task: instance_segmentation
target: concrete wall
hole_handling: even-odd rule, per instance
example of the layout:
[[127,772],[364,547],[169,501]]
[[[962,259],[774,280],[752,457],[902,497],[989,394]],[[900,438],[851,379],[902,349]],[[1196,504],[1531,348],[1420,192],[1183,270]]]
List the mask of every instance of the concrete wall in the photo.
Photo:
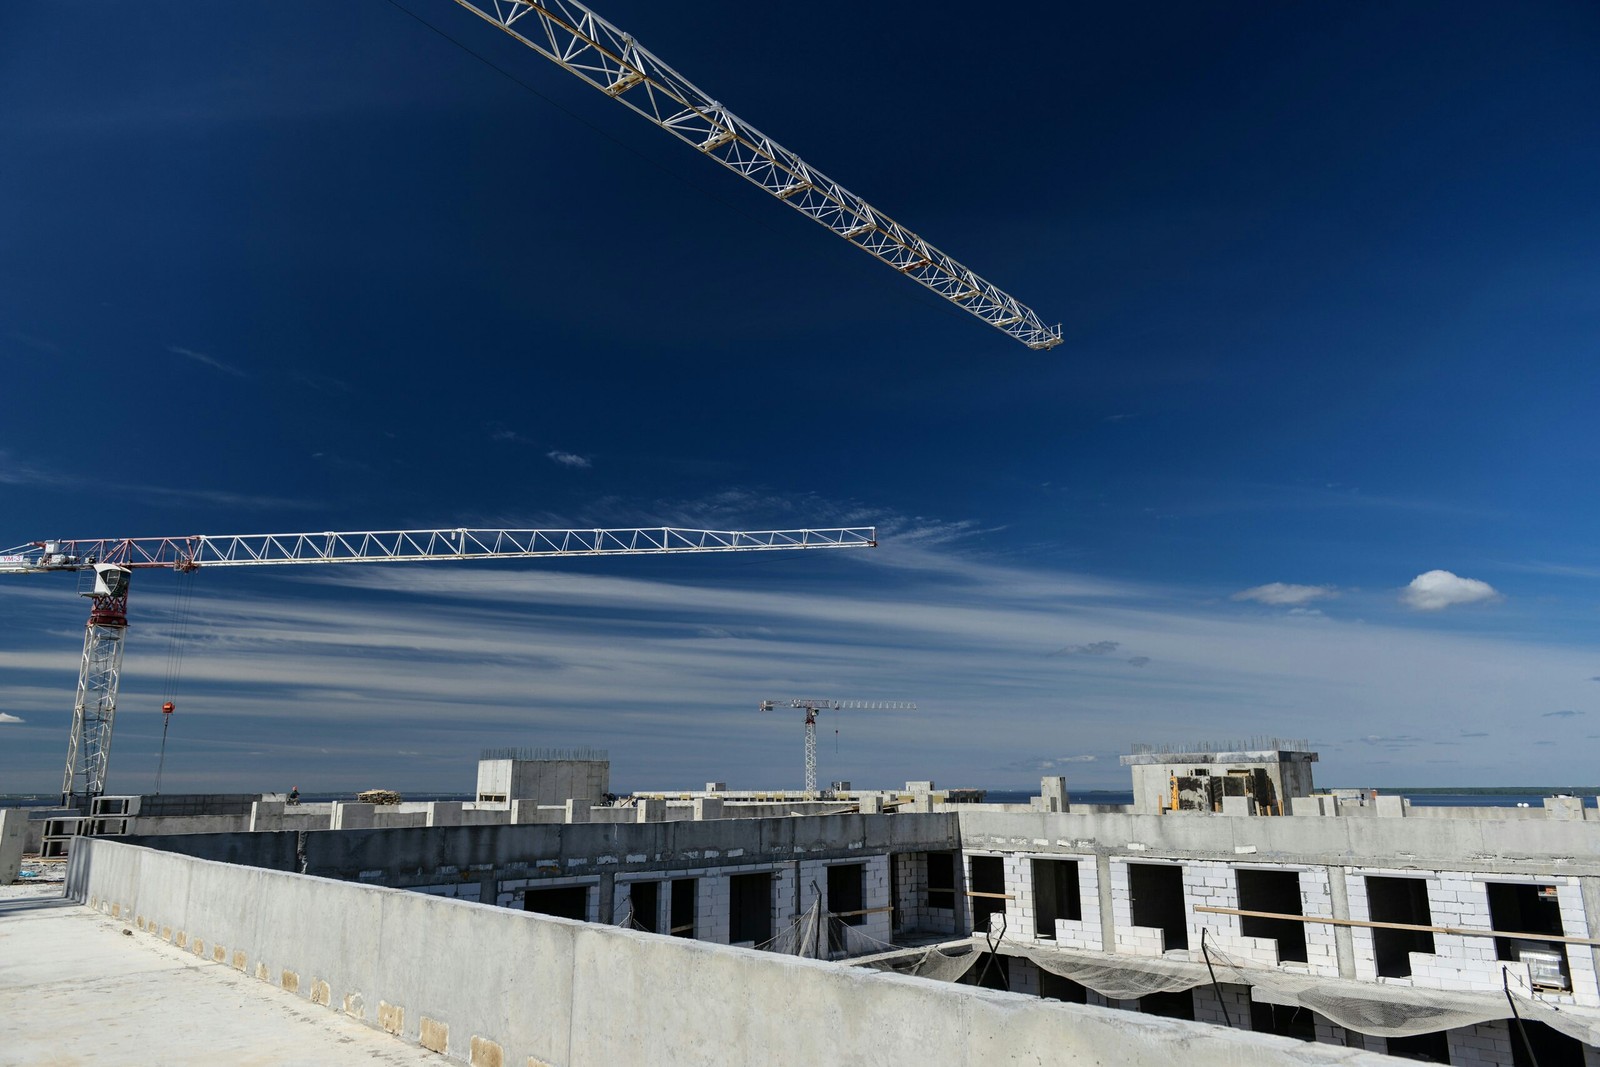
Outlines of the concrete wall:
[[1172,858],[1214,858],[1219,854],[1290,863],[1360,865],[1381,862],[1380,857],[1406,856],[1407,865],[1426,867],[1431,859],[1451,870],[1538,874],[1560,861],[1563,874],[1600,875],[1600,822],[1549,818],[1535,820],[1285,817],[1234,818],[1196,813],[1169,815],[1114,815],[1083,813],[988,813],[976,808],[957,809],[961,839],[967,849],[1026,847],[1040,852],[1145,853]]
[[1071,1005],[557,919],[425,895],[212,862],[103,839],[80,842],[69,861],[68,894],[144,933],[189,948],[198,958],[229,966],[464,1062],[565,1067],[638,1062],[658,1065],[922,1063],[933,1065],[1116,1063],[1128,1067],[1229,1067],[1248,1062],[1372,1065],[1394,1061],[1351,1050]]

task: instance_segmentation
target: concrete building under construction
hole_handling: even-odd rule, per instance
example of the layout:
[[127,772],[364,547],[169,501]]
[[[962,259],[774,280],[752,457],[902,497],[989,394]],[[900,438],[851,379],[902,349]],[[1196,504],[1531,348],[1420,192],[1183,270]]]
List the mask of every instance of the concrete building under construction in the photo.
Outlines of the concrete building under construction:
[[[948,803],[929,784],[818,797],[754,798],[713,789],[607,800],[604,758],[485,761],[475,802],[416,805],[297,805],[257,798],[229,830],[178,834],[173,815],[144,827],[135,812],[117,835],[73,840],[67,893],[137,931],[286,988],[452,1058],[473,1063],[932,1062],[1355,1062],[1379,1054],[1466,1065],[1600,1064],[1600,819],[1578,798],[1552,797],[1539,808],[1412,808],[1399,797],[1339,797],[1315,792],[1308,750],[1279,747],[1133,752],[1134,805],[1075,807],[1061,778],[1046,778],[1030,804]],[[556,780],[585,796],[541,794]]]

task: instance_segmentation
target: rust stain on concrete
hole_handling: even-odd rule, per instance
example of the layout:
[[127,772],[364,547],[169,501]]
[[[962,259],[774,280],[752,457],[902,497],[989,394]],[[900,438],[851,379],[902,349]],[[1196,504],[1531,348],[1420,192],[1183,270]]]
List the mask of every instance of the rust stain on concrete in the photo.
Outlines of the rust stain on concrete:
[[502,1046],[495,1042],[479,1036],[473,1036],[471,1039],[469,1064],[473,1067],[504,1067],[504,1052]]
[[448,1041],[448,1025],[423,1015],[421,1019],[420,1042],[423,1047],[442,1054],[446,1052]]

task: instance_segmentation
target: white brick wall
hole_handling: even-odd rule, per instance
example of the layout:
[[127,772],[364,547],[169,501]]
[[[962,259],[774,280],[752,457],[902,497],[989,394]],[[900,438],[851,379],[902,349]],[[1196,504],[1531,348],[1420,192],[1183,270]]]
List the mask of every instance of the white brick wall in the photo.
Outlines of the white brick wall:
[[1500,1067],[1514,1063],[1510,1024],[1506,1021],[1496,1021],[1450,1030],[1447,1034],[1450,1062],[1455,1067]]
[[[1422,877],[1426,883],[1432,925],[1492,930],[1487,883],[1555,884],[1564,934],[1577,937],[1590,936],[1577,877],[1489,875],[1460,872],[1351,868],[1346,876],[1351,919],[1371,920],[1365,876]],[[1428,988],[1496,991],[1502,987],[1502,967],[1509,967],[1512,984],[1527,983],[1527,967],[1499,960],[1493,938],[1435,933],[1433,955],[1411,953],[1413,973],[1410,979],[1384,979]],[[1572,996],[1546,995],[1552,1001],[1600,1007],[1600,980],[1596,976],[1592,953],[1571,944],[1566,951],[1573,987]],[[1352,934],[1357,977],[1368,981],[1377,979],[1372,929],[1353,927]]]
[[1273,965],[1277,963],[1276,942],[1242,937],[1240,917],[1193,911],[1198,906],[1238,909],[1237,877],[1232,865],[1218,861],[1193,861],[1184,865],[1185,908],[1189,915],[1190,951],[1195,959],[1202,958],[1200,946],[1203,931],[1208,945],[1237,958]]
[[[1248,986],[1223,984],[1219,987],[1222,995],[1219,999],[1217,989],[1209,985],[1197,986],[1193,991],[1195,1021],[1223,1025],[1231,1024],[1235,1029],[1252,1029],[1251,1000]],[[1227,1015],[1222,1010],[1225,1003]]]

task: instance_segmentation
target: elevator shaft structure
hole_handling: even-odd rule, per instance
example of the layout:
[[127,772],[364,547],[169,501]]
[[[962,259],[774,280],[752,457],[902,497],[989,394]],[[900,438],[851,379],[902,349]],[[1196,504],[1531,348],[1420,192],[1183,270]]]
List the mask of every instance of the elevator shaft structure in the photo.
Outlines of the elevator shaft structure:
[[556,556],[646,555],[876,547],[876,530],[871,527],[753,531],[721,531],[664,527],[607,529],[450,529],[36,541],[0,552],[0,575],[76,571],[94,579],[81,593],[91,600],[62,787],[62,805],[87,804],[105,792],[126,632],[129,579],[135,569],[168,569],[187,573],[204,567],[542,558]]
[[916,710],[916,703],[893,701],[843,701],[820,699],[796,699],[792,700],[763,701],[759,706],[759,711],[770,711],[782,706],[805,710],[805,791],[809,794],[816,794],[816,714],[821,709],[835,710],[846,709],[869,710]]
[[455,0],[461,6],[718,163],[950,303],[1036,351],[1061,344],[1061,327],[1048,325],[1035,312],[739,118],[625,33],[577,0]]

